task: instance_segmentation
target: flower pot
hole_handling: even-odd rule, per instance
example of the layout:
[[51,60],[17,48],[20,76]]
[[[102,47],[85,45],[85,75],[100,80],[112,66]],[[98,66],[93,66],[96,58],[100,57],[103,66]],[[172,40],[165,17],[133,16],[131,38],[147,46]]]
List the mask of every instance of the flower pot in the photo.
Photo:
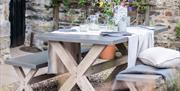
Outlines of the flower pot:
[[109,60],[114,59],[116,51],[116,46],[114,45],[107,45],[103,51],[101,52],[100,57],[102,59]]

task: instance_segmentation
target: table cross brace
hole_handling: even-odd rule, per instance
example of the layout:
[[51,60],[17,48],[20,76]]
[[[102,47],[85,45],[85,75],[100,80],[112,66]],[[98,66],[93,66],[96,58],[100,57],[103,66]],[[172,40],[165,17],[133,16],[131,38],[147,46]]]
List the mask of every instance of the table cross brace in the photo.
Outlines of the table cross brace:
[[29,91],[33,91],[33,90],[30,85],[29,82],[34,76],[37,72],[39,70],[35,70],[31,69],[26,76],[22,68],[23,67],[20,67],[14,66],[14,68],[20,80],[20,87],[18,87],[16,91],[24,91],[22,90]]
[[90,50],[86,56],[84,58],[79,65],[76,62],[70,53],[67,49],[63,47],[63,45],[57,42],[50,42],[51,47],[52,45],[52,49],[55,53],[56,51],[57,56],[61,59],[62,62],[65,66],[71,75],[65,82],[61,87],[59,91],[70,91],[76,83],[77,83],[77,84],[80,88],[83,91],[95,91],[95,90],[85,75],[84,75],[85,73],[88,69],[95,61],[99,55],[103,50],[105,47],[105,45],[94,45]]

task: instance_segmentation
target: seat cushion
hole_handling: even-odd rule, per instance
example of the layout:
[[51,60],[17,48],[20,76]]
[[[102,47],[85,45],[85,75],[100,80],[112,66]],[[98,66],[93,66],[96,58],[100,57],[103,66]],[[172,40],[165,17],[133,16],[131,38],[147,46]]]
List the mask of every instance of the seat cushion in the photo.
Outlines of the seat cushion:
[[152,47],[154,48],[150,48],[145,50],[139,54],[138,58],[145,64],[161,68],[177,67],[180,67],[180,52],[179,52],[175,50],[165,48],[159,47]]
[[15,66],[24,67],[34,69],[38,69],[44,67],[46,67],[48,63],[47,59],[48,61],[48,52],[46,51],[42,52],[41,52],[27,55],[14,58],[12,58],[4,62],[7,64]]

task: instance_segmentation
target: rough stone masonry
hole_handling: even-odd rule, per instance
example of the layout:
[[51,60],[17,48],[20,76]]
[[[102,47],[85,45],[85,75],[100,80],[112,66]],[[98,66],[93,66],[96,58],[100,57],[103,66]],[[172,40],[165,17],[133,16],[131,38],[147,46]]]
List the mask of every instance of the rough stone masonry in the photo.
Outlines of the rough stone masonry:
[[174,48],[174,47],[173,43],[176,37],[175,34],[175,27],[176,23],[180,22],[180,0],[151,0],[149,1],[155,5],[155,6],[152,7],[150,13],[151,19],[150,23],[159,24],[161,24],[169,26],[169,31],[162,33],[157,35],[156,38],[157,43],[155,43],[159,46],[162,46],[170,48]]
[[0,0],[0,63],[4,63],[2,62],[10,57],[10,29],[9,14],[9,0]]
[[[159,34],[155,37],[157,46],[162,46],[171,48],[175,48],[174,47],[172,44],[172,43],[176,37],[175,34],[175,26],[177,22],[180,22],[180,0],[151,0],[149,1],[155,5],[156,6],[151,7],[150,14],[150,24],[161,24],[169,26],[169,31]],[[52,30],[52,9],[48,9],[48,10],[43,6],[47,6],[50,4],[49,0],[30,0],[27,4],[27,19],[26,17],[28,27],[33,30],[40,30],[47,31]],[[74,20],[78,20],[80,16],[81,17],[85,17],[82,9],[77,8],[71,8],[70,11],[78,12],[80,13],[77,13],[70,15],[72,13],[68,12],[64,12],[63,7],[63,5],[61,4],[59,9],[60,21],[63,22],[61,21],[67,22],[67,20],[71,20],[72,16],[74,19]],[[36,24],[37,23],[39,24]]]

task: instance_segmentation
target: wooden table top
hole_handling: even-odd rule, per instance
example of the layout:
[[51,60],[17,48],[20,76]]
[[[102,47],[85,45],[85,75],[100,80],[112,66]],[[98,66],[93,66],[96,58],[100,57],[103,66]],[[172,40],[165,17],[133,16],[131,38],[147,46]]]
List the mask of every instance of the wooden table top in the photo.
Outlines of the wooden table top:
[[[67,42],[82,43],[100,44],[106,45],[113,44],[117,44],[121,43],[126,42],[128,41],[128,37],[126,36],[109,36],[93,35],[83,35],[73,34],[75,35],[69,34],[71,35],[65,34],[59,34],[53,33],[47,32],[49,33],[44,33],[36,35],[35,37],[42,40],[47,41],[58,41]],[[156,33],[163,32],[161,31],[166,31],[168,28],[164,26],[156,26],[155,29],[150,29],[150,31],[154,31]]]

